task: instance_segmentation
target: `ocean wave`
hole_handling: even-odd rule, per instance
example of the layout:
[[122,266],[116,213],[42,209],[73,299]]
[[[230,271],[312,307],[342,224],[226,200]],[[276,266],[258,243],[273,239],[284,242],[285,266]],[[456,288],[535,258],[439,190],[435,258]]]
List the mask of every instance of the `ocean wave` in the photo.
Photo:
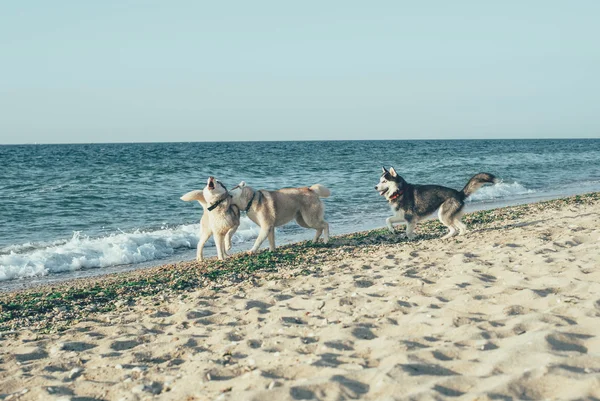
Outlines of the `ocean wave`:
[[536,193],[537,191],[529,189],[517,182],[507,183],[503,182],[499,182],[490,186],[484,186],[467,199],[470,202],[475,202],[501,199],[521,196]]
[[[99,238],[91,238],[74,231],[72,238],[67,241],[57,241],[49,243],[30,243],[12,246],[3,249],[0,255],[0,281],[21,278],[47,275],[48,274],[92,268],[100,268],[146,262],[167,257],[174,254],[177,249],[196,248],[198,241],[200,224],[193,224],[152,231],[137,231],[129,233],[121,233]],[[256,237],[258,233],[258,227],[247,218],[243,216],[240,226],[232,239],[234,244],[244,242]],[[207,243],[207,247],[214,246],[212,239]]]

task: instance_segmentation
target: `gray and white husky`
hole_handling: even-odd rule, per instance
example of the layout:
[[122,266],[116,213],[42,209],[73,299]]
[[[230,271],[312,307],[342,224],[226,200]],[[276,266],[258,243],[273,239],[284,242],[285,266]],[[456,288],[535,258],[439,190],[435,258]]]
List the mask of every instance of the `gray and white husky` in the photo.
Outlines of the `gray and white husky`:
[[218,259],[223,260],[227,255],[226,251],[231,250],[231,239],[240,224],[240,211],[238,207],[233,204],[231,196],[225,186],[219,181],[212,176],[208,178],[207,183],[203,190],[195,190],[187,193],[181,197],[182,200],[187,201],[197,200],[202,206],[204,210],[201,220],[200,236],[197,248],[197,261],[203,260],[203,249],[206,241],[214,234]]
[[318,241],[319,237],[323,234],[323,241],[327,244],[329,237],[329,225],[324,219],[324,206],[320,198],[330,197],[330,191],[324,185],[316,184],[310,187],[292,188],[286,188],[272,191],[264,190],[255,190],[243,181],[238,185],[230,190],[234,204],[246,212],[249,219],[260,226],[260,232],[250,252],[256,252],[264,241],[268,238],[271,252],[275,250],[275,227],[283,225],[294,219],[302,227],[316,229],[314,242]]
[[466,233],[466,226],[461,221],[465,199],[486,183],[495,183],[496,179],[494,175],[487,173],[480,173],[473,176],[461,191],[438,185],[424,185],[410,184],[397,174],[393,167],[388,170],[382,167],[383,172],[378,183],[374,188],[387,199],[394,215],[386,219],[387,226],[391,232],[395,231],[392,223],[405,222],[407,238],[411,239],[415,238],[414,230],[418,221],[438,210],[439,221],[450,230],[442,239],[450,238],[457,234],[462,235]]

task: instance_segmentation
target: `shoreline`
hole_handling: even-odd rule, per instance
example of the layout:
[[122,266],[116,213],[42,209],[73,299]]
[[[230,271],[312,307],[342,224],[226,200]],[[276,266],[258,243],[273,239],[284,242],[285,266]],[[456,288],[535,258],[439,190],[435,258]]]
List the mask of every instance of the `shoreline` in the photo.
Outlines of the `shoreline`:
[[[67,322],[101,311],[106,312],[123,305],[135,301],[135,297],[156,295],[162,292],[177,294],[200,288],[216,288],[229,281],[228,285],[239,283],[258,274],[282,271],[286,273],[318,261],[323,262],[332,261],[349,252],[362,253],[370,251],[373,246],[412,243],[399,235],[398,228],[396,234],[389,233],[385,228],[332,236],[328,245],[306,241],[279,246],[274,253],[264,249],[252,256],[242,252],[236,253],[222,262],[212,258],[199,263],[194,260],[169,263],[147,268],[80,278],[52,283],[45,283],[31,287],[0,293],[0,333],[32,323],[34,330],[52,331],[65,329],[70,323],[54,327],[45,320],[51,316]],[[555,209],[574,204],[595,204],[600,202],[600,191],[562,198],[490,209],[477,210],[466,214],[463,219],[470,232],[492,227],[502,222],[506,223],[539,209]],[[444,228],[435,218],[421,222],[418,226],[416,241],[435,240],[444,233]],[[87,307],[96,303],[105,303],[101,308]],[[468,237],[455,237],[456,242]],[[122,298],[117,306],[116,298]]]
[[368,400],[495,399],[600,399],[600,341],[596,330],[600,311],[600,192],[562,199],[470,213],[462,219],[470,228],[466,236],[440,241],[445,230],[435,219],[418,225],[418,239],[412,242],[381,229],[333,237],[330,245],[292,244],[271,252],[236,256],[224,261],[184,262],[138,271],[0,295],[0,400],[117,400],[121,401],[168,400],[327,400],[360,399]]
[[[181,256],[173,256],[163,259],[157,259],[139,263],[134,265],[129,264],[112,266],[100,268],[90,268],[49,274],[28,279],[13,279],[0,282],[0,295],[32,289],[59,285],[73,281],[86,280],[117,274],[135,272],[193,260],[195,256],[195,248],[181,250]],[[529,196],[510,201],[506,199],[489,201],[470,202],[466,204],[466,213],[470,213],[543,202],[562,199],[575,196],[585,195],[588,193],[580,194],[571,192],[555,193],[550,192],[541,194],[533,193]],[[335,236],[341,236],[350,235],[356,232],[372,231],[385,228],[385,217],[382,217],[381,224],[373,225],[366,225],[357,231],[353,231],[347,227]],[[305,235],[300,234],[282,241],[278,246],[288,246],[304,242],[311,238],[313,234]],[[243,255],[252,245],[253,239],[235,246],[242,248],[229,256]],[[208,247],[205,251],[207,258],[216,257],[216,248]],[[423,221],[437,219],[437,215],[433,214]],[[387,211],[387,204],[381,209]],[[304,236],[307,239],[298,239]],[[263,244],[262,250],[266,249]]]

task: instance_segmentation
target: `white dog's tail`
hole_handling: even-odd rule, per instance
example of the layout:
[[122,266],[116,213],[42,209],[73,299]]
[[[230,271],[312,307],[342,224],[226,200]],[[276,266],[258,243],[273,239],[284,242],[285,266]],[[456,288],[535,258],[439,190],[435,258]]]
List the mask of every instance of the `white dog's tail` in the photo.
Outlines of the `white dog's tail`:
[[205,203],[205,199],[202,190],[195,190],[187,193],[183,195],[180,199],[184,201],[191,201],[196,200],[200,202],[201,203]]
[[318,196],[322,198],[326,198],[330,196],[331,194],[330,190],[324,186],[320,184],[314,184],[316,185],[312,185],[309,189],[315,192]]

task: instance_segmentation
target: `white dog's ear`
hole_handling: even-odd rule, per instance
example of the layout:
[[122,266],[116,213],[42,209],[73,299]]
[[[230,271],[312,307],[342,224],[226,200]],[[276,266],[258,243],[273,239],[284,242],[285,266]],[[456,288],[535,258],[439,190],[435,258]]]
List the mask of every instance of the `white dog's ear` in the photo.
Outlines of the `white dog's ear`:
[[383,173],[386,174],[384,173],[389,173],[387,169],[386,168],[382,166],[382,173]]
[[397,174],[394,168],[392,167],[390,167],[389,173],[390,173],[392,177],[397,177]]
[[246,186],[246,185],[245,181],[241,181],[238,185],[238,187],[242,188]]

